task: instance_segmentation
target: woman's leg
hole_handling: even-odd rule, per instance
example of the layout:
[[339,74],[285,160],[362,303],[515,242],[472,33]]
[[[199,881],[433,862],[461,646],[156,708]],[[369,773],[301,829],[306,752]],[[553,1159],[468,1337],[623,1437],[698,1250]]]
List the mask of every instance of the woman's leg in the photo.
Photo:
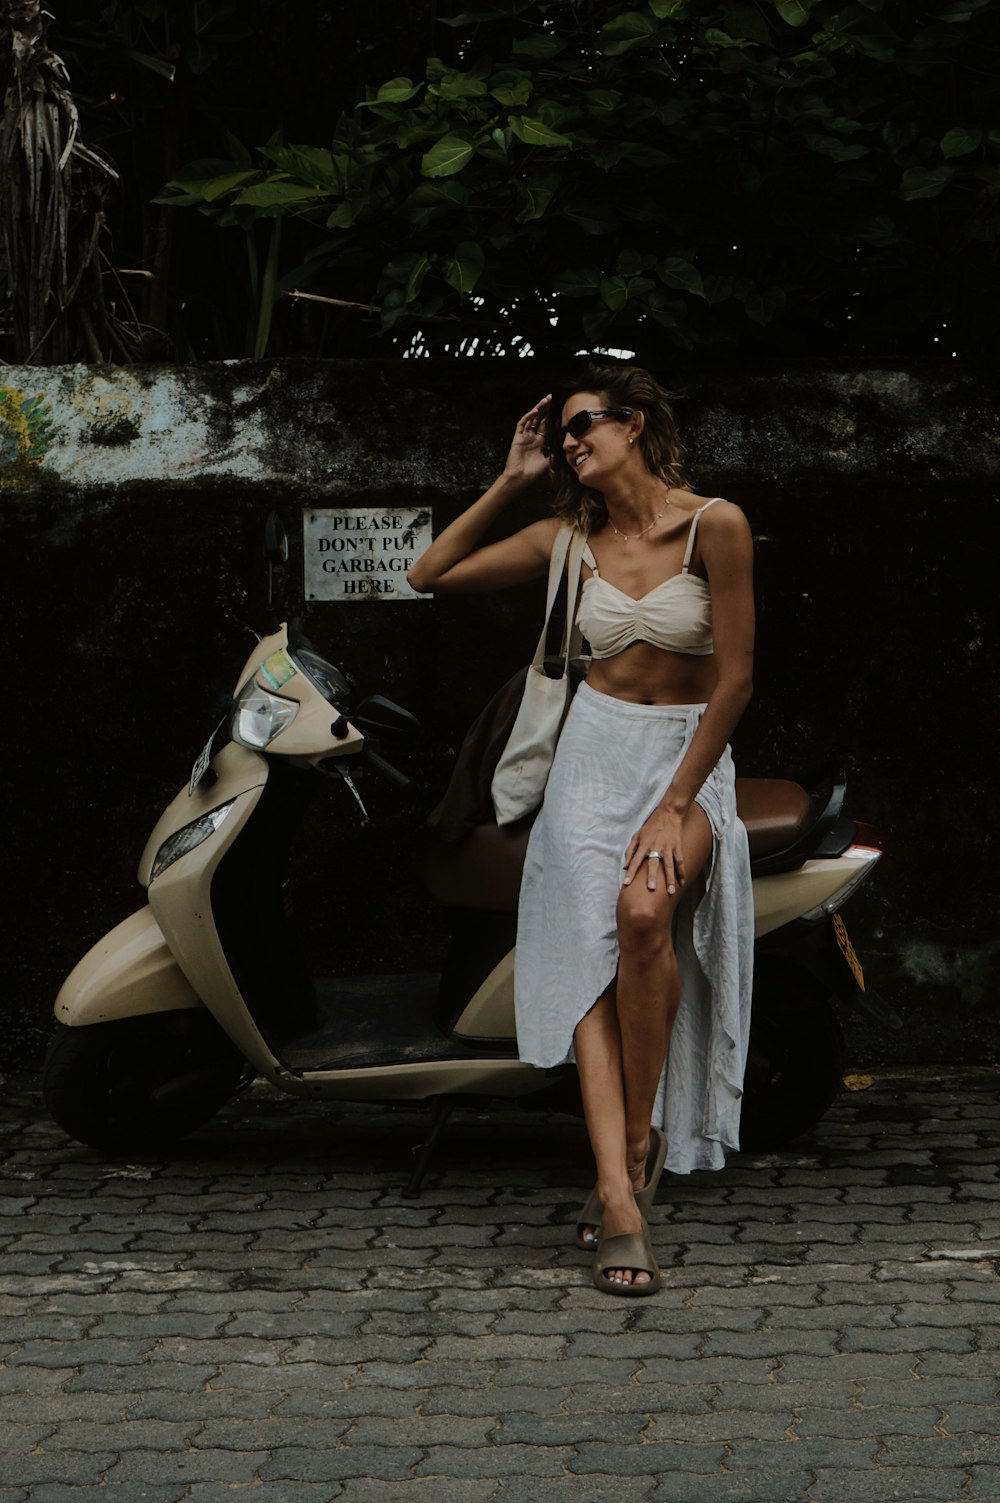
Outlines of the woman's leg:
[[[641,1229],[633,1191],[642,1186],[649,1145],[649,1128],[660,1077],[680,996],[680,980],[673,944],[673,918],[682,893],[669,897],[660,871],[654,892],[639,878],[621,891],[617,912],[620,957],[615,991],[604,995],[577,1026],[574,1043],[586,1119],[597,1166],[598,1189],[602,1207],[601,1233],[608,1236]],[[712,832],[706,814],[695,804],[685,820],[684,834],[687,887],[697,878],[711,854]],[[633,1270],[619,1270],[623,1282],[632,1282]],[[635,1283],[648,1282],[648,1275],[635,1271]]]

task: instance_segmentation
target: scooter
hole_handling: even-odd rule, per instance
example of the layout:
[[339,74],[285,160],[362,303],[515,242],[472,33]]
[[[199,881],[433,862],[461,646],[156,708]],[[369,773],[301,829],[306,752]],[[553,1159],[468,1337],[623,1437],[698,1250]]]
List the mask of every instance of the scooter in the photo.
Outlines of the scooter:
[[[291,917],[287,875],[292,840],[315,795],[330,780],[342,786],[357,815],[368,822],[357,774],[364,770],[405,786],[410,780],[381,754],[387,743],[408,743],[420,732],[415,717],[379,694],[357,702],[347,674],[323,658],[294,621],[259,639],[241,672],[229,712],[196,758],[190,778],[157,822],[141,857],[138,876],[149,901],[100,940],[77,964],[56,996],[57,1029],[42,1078],[48,1110],[68,1135],[113,1156],[162,1149],[202,1124],[258,1075],[292,1097],[432,1104],[432,1127],[404,1193],[416,1195],[451,1109],[490,1098],[527,1099],[542,1107],[578,1107],[573,1067],[541,1071],[518,1060],[514,1025],[513,960],[518,888],[530,821],[507,829],[485,824],[458,844],[431,843],[427,873],[431,896],[446,909],[452,935],[440,974],[380,975],[316,980],[305,973]],[[844,814],[845,781],[837,777],[820,793],[782,779],[739,779],[736,799],[750,838],[756,930],[752,1022],[740,1146],[755,1150],[779,1147],[813,1127],[842,1083],[846,1047],[831,996],[889,1028],[902,1026],[892,1009],[868,986],[839,911],[872,875],[883,849],[880,835]],[[272,515],[267,535],[269,609],[273,566],[288,556],[283,530]]]

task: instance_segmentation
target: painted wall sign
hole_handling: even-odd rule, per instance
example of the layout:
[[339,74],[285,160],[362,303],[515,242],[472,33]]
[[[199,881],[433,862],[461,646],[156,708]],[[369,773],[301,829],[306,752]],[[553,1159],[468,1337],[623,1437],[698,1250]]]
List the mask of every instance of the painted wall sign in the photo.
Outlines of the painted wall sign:
[[406,571],[432,541],[432,518],[429,509],[373,507],[369,508],[321,509],[307,508],[303,514],[305,597],[309,600],[355,601],[364,600],[417,600],[433,598],[413,591],[406,580]]

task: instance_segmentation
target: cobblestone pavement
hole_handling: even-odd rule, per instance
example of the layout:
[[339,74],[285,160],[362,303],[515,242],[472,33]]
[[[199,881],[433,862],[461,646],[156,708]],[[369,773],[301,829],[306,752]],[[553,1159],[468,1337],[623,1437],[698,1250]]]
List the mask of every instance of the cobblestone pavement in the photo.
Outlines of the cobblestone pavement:
[[301,1106],[256,1089],[166,1160],[114,1164],[67,1140],[45,1117],[33,1088],[5,1087],[0,1283],[0,1503],[73,1503],[92,1496],[215,1503],[259,1496],[268,1503],[418,1503],[671,1503],[885,1503],[995,1503],[1000,1500],[998,1076],[986,1072],[880,1079],[840,1098],[814,1136],[786,1154],[735,1157],[724,1173],[664,1181],[652,1223],[667,1281],[656,1298],[624,1301],[597,1294],[570,1235],[589,1171],[581,1123],[509,1110],[455,1118],[419,1202],[400,1196],[411,1149],[425,1129],[417,1112]]

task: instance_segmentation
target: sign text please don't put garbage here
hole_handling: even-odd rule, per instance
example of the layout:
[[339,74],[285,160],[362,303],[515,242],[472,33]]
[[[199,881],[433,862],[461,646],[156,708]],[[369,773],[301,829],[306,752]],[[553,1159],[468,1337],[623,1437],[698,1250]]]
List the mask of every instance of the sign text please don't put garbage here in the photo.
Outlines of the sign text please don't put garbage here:
[[406,572],[432,541],[432,521],[429,509],[385,508],[309,509],[304,512],[304,586],[306,599],[351,602],[374,600],[417,600],[431,598],[413,591],[406,580]]

